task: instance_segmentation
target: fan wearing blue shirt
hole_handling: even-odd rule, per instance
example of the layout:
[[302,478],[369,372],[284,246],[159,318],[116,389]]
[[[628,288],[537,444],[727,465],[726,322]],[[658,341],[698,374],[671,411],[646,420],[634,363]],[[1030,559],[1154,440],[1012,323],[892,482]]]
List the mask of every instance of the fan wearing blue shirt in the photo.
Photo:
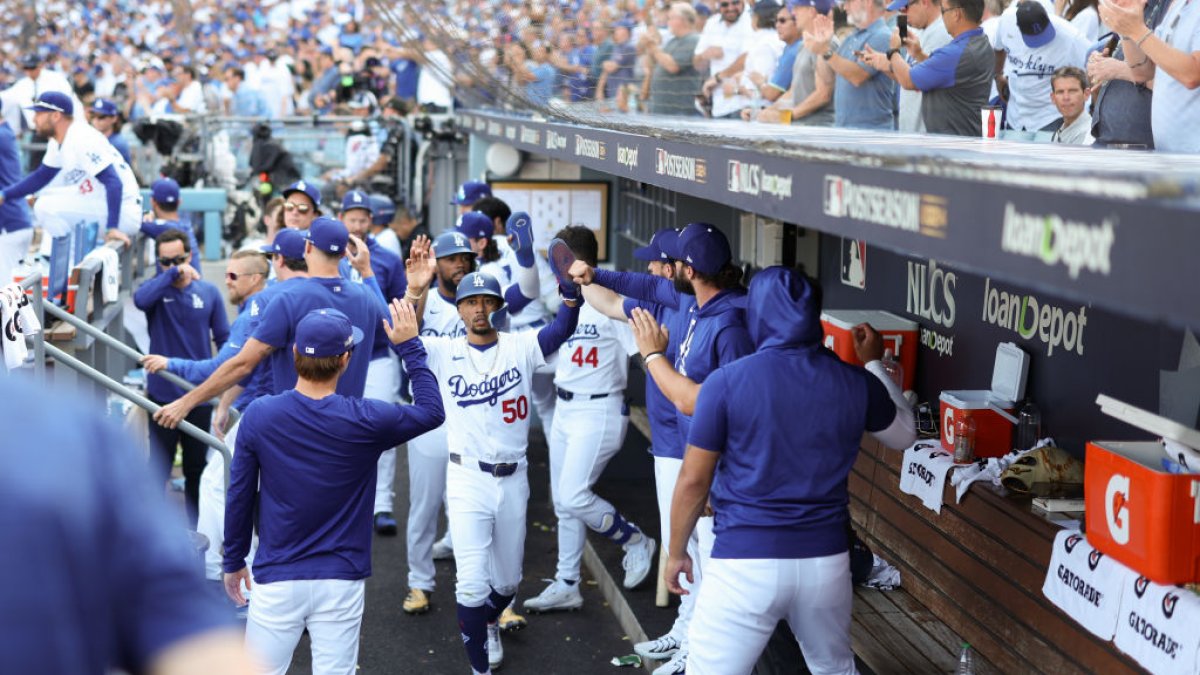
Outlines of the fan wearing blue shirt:
[[413,405],[403,405],[339,394],[339,379],[347,370],[364,333],[345,314],[332,308],[309,311],[296,325],[292,355],[298,377],[294,389],[256,400],[246,411],[237,440],[226,513],[223,568],[226,591],[239,606],[247,604],[241,586],[251,584],[245,561],[257,521],[259,540],[246,634],[247,648],[257,654],[268,672],[285,673],[304,629],[309,630],[314,673],[353,673],[356,667],[366,579],[371,573],[371,513],[377,461],[382,452],[441,425],[446,417],[437,381],[427,364],[412,304],[395,300],[382,327],[404,363],[412,381]]
[[[270,356],[274,393],[285,391],[296,384],[296,372],[287,349],[294,343],[294,331],[300,319],[314,309],[333,308],[343,312],[364,332],[369,343],[373,344],[375,333],[385,315],[377,291],[368,290],[365,285],[349,282],[340,275],[339,262],[345,253],[349,238],[345,225],[331,218],[321,217],[314,220],[309,228],[304,257],[310,277],[289,284],[274,296],[245,346],[237,355],[220,366],[204,383],[155,413],[155,419],[165,426],[173,427],[196,406],[228,389],[253,371],[260,361]],[[347,396],[362,397],[370,355],[369,350],[354,350],[349,367],[338,381],[338,392]],[[363,277],[373,274],[368,267]]]
[[[133,298],[135,306],[147,315],[151,353],[197,360],[212,358],[214,341],[219,348],[226,342],[230,331],[222,296],[215,286],[203,280],[199,272],[188,263],[190,257],[186,235],[178,230],[167,230],[156,239],[159,273],[136,289]],[[177,446],[182,445],[186,501],[189,523],[195,527],[200,475],[206,462],[207,447],[203,442],[181,433],[175,428],[152,424],[147,427],[159,474],[165,482],[173,465]],[[147,396],[158,404],[174,400],[184,392],[156,374],[147,377]],[[205,397],[185,415],[187,420],[201,429],[209,429],[213,409]]]
[[911,408],[882,366],[883,342],[879,333],[865,323],[853,328],[854,349],[867,368],[848,365],[822,346],[820,287],[802,273],[777,266],[761,271],[751,282],[746,313],[756,352],[711,373],[699,394],[684,461],[671,509],[672,545],[664,575],[671,592],[684,593],[679,574],[692,577],[694,561],[682,546],[709,502],[713,511],[715,541],[711,558],[703,561],[704,575],[690,632],[689,674],[696,675],[750,672],[780,619],[787,619],[812,673],[851,673],[856,671],[850,638],[852,596],[848,527],[848,478],[865,431],[890,448],[906,448],[916,440]]
[[887,52],[892,31],[883,20],[884,0],[847,0],[843,3],[848,21],[854,29],[842,39],[840,46],[835,42],[832,17],[825,15],[814,16],[809,32],[805,34],[804,43],[806,49],[824,59],[836,74],[834,89],[834,126],[841,127],[888,130],[895,130],[896,91],[894,83],[860,57],[868,45],[876,52]]
[[271,119],[274,115],[261,92],[245,84],[245,72],[243,68],[235,66],[226,69],[224,76],[224,83],[232,94],[229,106],[229,114],[236,117],[253,117],[265,119]]
[[180,185],[172,178],[160,178],[151,185],[151,217],[143,219],[139,230],[147,237],[153,239],[170,229],[178,230],[186,234],[191,255],[190,264],[197,270],[201,270],[201,257],[198,243],[191,225],[178,219],[181,202]]
[[[370,197],[360,190],[350,190],[343,196],[341,219],[353,239],[350,248],[352,253],[358,256],[357,242],[365,242],[366,258],[386,302],[405,297],[407,282],[403,262],[398,255],[382,247],[370,234],[374,209]],[[387,336],[377,331],[368,366],[363,396],[391,403],[398,400],[400,388],[400,367],[388,344]],[[379,461],[374,523],[376,532],[385,536],[396,536],[399,527],[392,515],[394,500],[395,461],[396,453],[393,447],[382,454]],[[353,281],[361,281],[361,273],[352,267],[348,259],[342,259],[341,274]]]
[[[629,297],[660,304],[677,312],[665,335],[654,313],[640,307],[630,308],[630,322],[648,373],[676,409],[679,455],[692,423],[696,399],[708,375],[716,369],[754,351],[745,321],[745,290],[740,284],[741,270],[734,265],[728,240],[718,228],[708,223],[691,223],[681,231],[674,242],[667,241],[667,257],[678,261],[674,281],[644,275],[595,270],[578,261],[570,270],[575,281],[585,285],[593,282]],[[706,559],[712,545],[711,522],[706,519],[696,530],[694,541],[700,560]],[[684,636],[677,646],[670,663],[686,662],[690,640]],[[697,573],[692,589],[701,586],[701,577]],[[635,646],[645,651],[655,649],[653,644]],[[675,345],[673,362],[665,356]],[[650,643],[663,643],[664,636]]]

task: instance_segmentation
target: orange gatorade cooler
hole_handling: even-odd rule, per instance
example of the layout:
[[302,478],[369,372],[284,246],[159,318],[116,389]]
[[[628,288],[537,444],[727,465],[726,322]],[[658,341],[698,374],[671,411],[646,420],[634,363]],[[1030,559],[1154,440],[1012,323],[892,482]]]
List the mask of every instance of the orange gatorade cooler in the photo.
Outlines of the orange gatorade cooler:
[[1023,399],[1028,374],[1029,356],[1012,342],[998,344],[990,390],[961,390],[943,391],[940,396],[941,443],[948,452],[954,453],[954,425],[968,410],[976,424],[976,443],[974,453],[976,457],[1000,457],[1013,450],[1013,428],[1017,421],[1013,415],[1017,403]]
[[844,362],[856,365],[864,365],[857,357],[854,349],[851,328],[862,323],[868,323],[882,334],[886,349],[891,349],[904,371],[903,387],[906,391],[913,389],[918,347],[918,324],[886,311],[872,310],[824,310],[820,316],[824,333],[824,345],[838,355]]
[[[1087,540],[1094,547],[1154,582],[1168,585],[1200,582],[1200,473],[1169,473],[1165,467],[1171,463],[1160,442],[1093,441],[1087,444],[1085,468],[1085,499]],[[1105,411],[1156,435],[1167,437],[1194,448],[1200,446],[1200,433],[1154,414],[1101,395],[1098,400]]]

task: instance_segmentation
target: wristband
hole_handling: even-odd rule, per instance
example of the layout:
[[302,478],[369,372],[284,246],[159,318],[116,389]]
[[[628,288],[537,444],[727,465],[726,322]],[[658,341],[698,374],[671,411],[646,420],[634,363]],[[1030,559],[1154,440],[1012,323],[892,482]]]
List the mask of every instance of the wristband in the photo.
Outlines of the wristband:
[[654,352],[644,357],[643,363],[647,368],[651,362],[657,359],[665,358],[663,352]]
[[1145,35],[1144,35],[1134,43],[1140,49],[1141,49],[1143,42],[1147,39],[1154,34],[1154,30],[1148,29]]
[[834,45],[830,45],[825,53],[824,52],[823,58],[826,60],[830,60],[834,56],[836,52],[833,46]]
[[404,297],[414,302],[419,302],[424,296],[424,292],[420,295],[416,295],[407,289],[406,290]]

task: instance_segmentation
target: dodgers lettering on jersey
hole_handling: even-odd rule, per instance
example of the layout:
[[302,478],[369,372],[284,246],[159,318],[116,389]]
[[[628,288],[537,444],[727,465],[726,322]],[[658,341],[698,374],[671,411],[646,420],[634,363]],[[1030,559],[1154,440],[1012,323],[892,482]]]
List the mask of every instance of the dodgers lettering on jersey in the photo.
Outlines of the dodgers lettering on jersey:
[[627,383],[629,356],[638,351],[629,324],[611,319],[586,303],[580,309],[579,318],[575,332],[560,349],[555,376],[555,385],[572,393],[585,395],[613,393],[623,391]]
[[531,405],[532,372],[546,363],[535,331],[520,333],[501,333],[497,343],[483,351],[469,345],[465,338],[421,337],[429,356],[428,364],[439,380],[446,416],[447,445],[451,453],[491,463],[517,462],[525,457],[528,441]]

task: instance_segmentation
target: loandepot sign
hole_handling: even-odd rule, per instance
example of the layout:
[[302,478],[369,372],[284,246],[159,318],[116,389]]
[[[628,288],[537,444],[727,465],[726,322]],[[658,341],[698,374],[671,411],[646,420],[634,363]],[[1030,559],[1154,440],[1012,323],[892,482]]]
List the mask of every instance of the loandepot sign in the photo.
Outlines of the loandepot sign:
[[1021,213],[1011,202],[1006,204],[1003,223],[1001,247],[1005,252],[1037,259],[1049,266],[1062,265],[1066,267],[1071,278],[1076,279],[1082,270],[1105,275],[1110,274],[1111,264],[1110,254],[1115,239],[1114,222],[1108,218],[1098,224],[1065,220],[1055,214],[1039,215]]

